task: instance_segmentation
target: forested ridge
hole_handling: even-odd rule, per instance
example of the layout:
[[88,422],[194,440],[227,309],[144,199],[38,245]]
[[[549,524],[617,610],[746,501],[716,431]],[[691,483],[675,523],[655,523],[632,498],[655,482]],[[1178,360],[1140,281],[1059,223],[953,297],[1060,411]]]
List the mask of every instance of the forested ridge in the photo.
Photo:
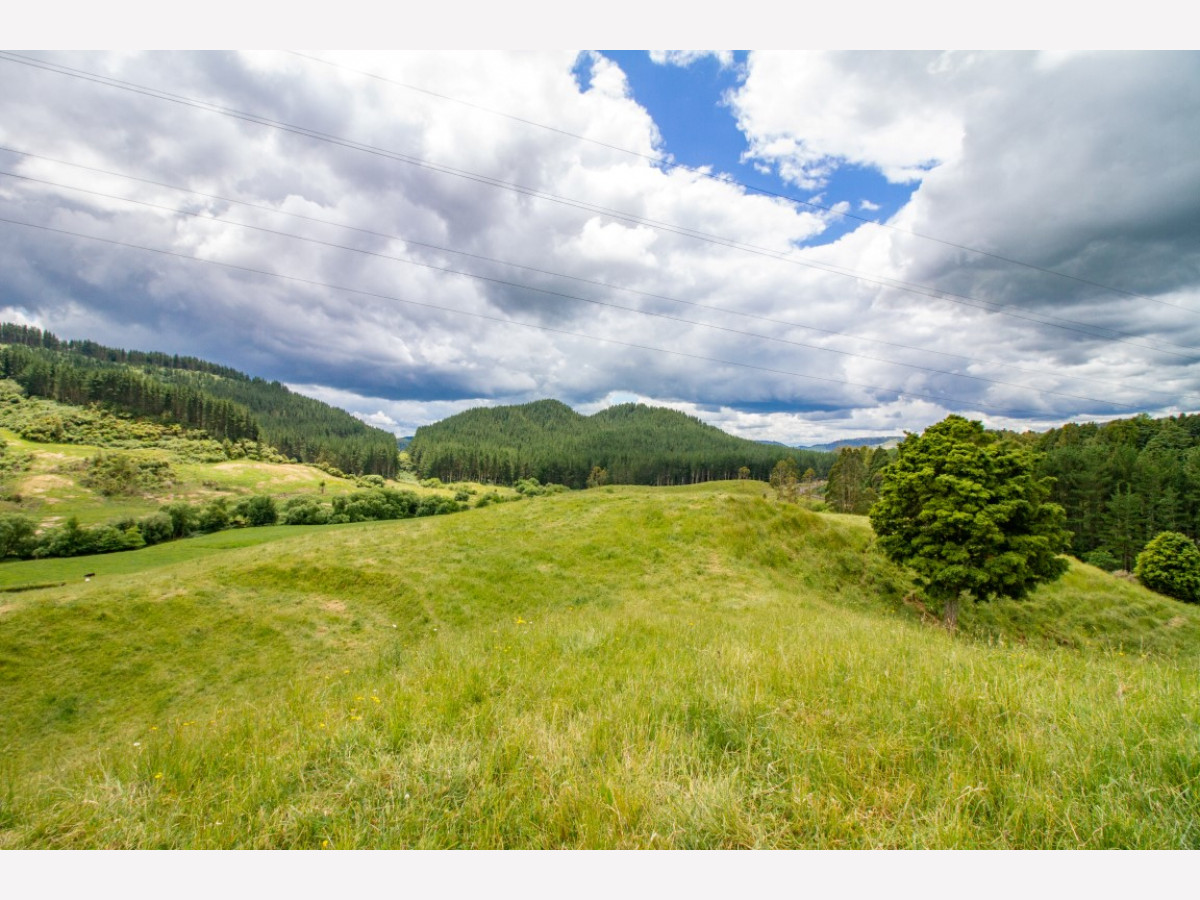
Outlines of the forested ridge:
[[633,403],[615,406],[585,417],[559,401],[544,400],[522,405],[473,409],[418,429],[407,451],[422,477],[510,484],[530,477],[575,488],[585,487],[597,468],[604,480],[620,484],[677,485],[743,477],[766,480],[779,459],[793,458],[801,472],[811,468],[818,477],[828,472],[833,454],[768,445],[735,437],[680,412]]
[[111,348],[86,340],[64,341],[41,329],[7,323],[0,325],[0,376],[18,382],[29,395],[78,406],[95,405],[116,412],[202,431],[218,440],[263,442],[302,462],[319,463],[357,474],[395,475],[398,463],[395,436],[362,423],[347,412],[292,392],[277,381],[271,382],[192,357]]
[[1163,531],[1180,532],[1193,539],[1200,537],[1200,414],[1154,419],[1144,415],[1100,424],[1069,424],[1037,436],[1032,445],[1040,454],[1038,473],[1055,478],[1052,499],[1066,509],[1068,529],[1073,532],[1073,553],[1105,567],[1131,569],[1138,554],[1150,540]]

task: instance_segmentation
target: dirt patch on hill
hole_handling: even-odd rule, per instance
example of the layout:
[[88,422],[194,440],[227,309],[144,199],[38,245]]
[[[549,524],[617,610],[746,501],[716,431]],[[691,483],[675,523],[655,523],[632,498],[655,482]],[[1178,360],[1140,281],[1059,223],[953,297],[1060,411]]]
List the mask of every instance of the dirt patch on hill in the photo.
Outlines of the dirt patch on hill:
[[[21,491],[26,494],[37,495],[43,495],[49,491],[75,485],[72,480],[63,476],[50,474],[31,476],[22,482]],[[46,502],[57,502],[52,498],[48,498]]]

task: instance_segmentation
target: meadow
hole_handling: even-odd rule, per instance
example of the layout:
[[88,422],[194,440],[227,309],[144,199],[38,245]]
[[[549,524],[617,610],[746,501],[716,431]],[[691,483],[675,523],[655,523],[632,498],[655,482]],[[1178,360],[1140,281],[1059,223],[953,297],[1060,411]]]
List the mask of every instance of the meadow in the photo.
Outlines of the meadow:
[[193,559],[154,557],[172,544],[119,555],[123,567],[59,587],[0,594],[0,848],[1200,848],[1200,611],[1081,564],[1028,600],[964,608],[956,636],[941,629],[902,573],[875,550],[866,520],[775,503],[760,482],[726,482],[683,488],[609,487],[492,505],[456,515],[345,526],[246,529],[280,534],[267,544],[218,547]]

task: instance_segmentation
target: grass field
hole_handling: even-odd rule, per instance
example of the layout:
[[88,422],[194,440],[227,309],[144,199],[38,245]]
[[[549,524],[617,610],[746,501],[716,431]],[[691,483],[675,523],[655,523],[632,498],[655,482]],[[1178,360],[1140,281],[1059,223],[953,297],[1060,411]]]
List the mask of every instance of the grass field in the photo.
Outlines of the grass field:
[[929,624],[904,575],[875,552],[864,523],[768,503],[759,484],[728,483],[676,489],[608,488],[498,505],[453,516],[296,531],[296,537],[174,561],[129,552],[130,568],[66,587],[0,595],[0,848],[734,848],[1198,848],[1200,841],[1200,612],[1082,565],[1026,603],[997,603],[964,610],[958,637]]
[[233,529],[169,542],[135,551],[75,557],[34,560],[11,560],[0,563],[0,592],[24,591],[39,586],[83,582],[86,576],[94,574],[98,579],[116,575],[134,574],[176,563],[198,559],[233,549],[255,546],[305,535],[311,536],[314,532],[362,527],[362,523],[346,525],[318,526],[279,526]]

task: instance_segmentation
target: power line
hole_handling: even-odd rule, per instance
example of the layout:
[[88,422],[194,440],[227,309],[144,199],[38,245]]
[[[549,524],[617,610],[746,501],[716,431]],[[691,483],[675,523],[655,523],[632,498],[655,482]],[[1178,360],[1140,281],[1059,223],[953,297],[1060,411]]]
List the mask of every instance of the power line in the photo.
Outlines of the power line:
[[[506,260],[483,256],[477,253],[470,253],[410,239],[400,235],[387,234],[319,218],[276,209],[264,204],[248,203],[242,200],[197,191],[193,191],[189,188],[166,184],[166,182],[140,178],[135,175],[130,175],[64,161],[0,145],[0,151],[5,151],[78,169],[124,179],[158,187],[164,187],[176,192],[192,194],[197,197],[219,200],[223,203],[233,204],[267,212],[273,215],[280,215],[308,222],[314,222],[388,240],[399,240],[411,245],[424,247],[473,259],[479,259],[488,262],[561,278],[638,295],[654,299],[670,301],[676,304],[695,307],[714,312],[724,313],[745,318],[754,319],[772,324],[821,332],[821,334],[850,338],[850,340],[881,344],[883,346],[907,350],[918,353],[924,353],[967,362],[980,361],[960,354],[945,353],[940,350],[924,349],[890,341],[881,341],[874,338],[851,335],[845,332],[819,328],[813,325],[806,325],[751,313],[747,313],[693,301],[673,298],[664,294],[657,294],[604,282],[583,278],[510,262]],[[69,190],[95,194],[102,197],[124,200],[124,202],[153,206],[157,209],[161,209],[180,214],[219,221],[228,222],[219,216],[199,216],[190,211],[147,203],[142,200],[136,200],[125,197],[116,197],[115,195],[62,184],[15,173],[0,173],[19,179],[57,187],[64,187]],[[999,367],[1021,373],[1041,377],[1049,376],[1073,380],[1087,384],[1106,384],[1120,388],[1128,388],[1128,382],[1113,382],[1100,378],[1091,378],[1058,372],[1052,373],[1006,364],[998,364]],[[988,379],[966,373],[952,372],[921,366],[915,366],[896,361],[863,354],[849,354],[862,356],[862,358],[881,361],[891,365],[903,365],[941,374],[951,374],[956,377],[972,378],[1025,388],[1026,385],[1015,384],[995,379]],[[515,284],[515,286],[532,290],[539,290],[543,293],[556,293],[570,299],[589,301],[574,295],[557,292],[551,292],[524,284],[493,280],[505,284]],[[1181,395],[1173,391],[1164,391],[1140,386],[1139,390],[1172,397],[1196,396],[1200,395]],[[398,261],[416,265],[428,265],[417,260],[389,257]],[[452,274],[472,277],[487,278],[456,270],[444,269]],[[829,352],[842,353],[840,350],[818,347]],[[762,335],[767,340],[781,340],[772,336]],[[809,347],[812,345],[795,342],[791,342],[803,347]],[[277,233],[289,236],[298,236],[291,233]],[[257,226],[241,225],[247,228],[260,228]],[[1062,395],[1089,400],[1091,398]]]
[[[970,357],[853,335],[841,332],[695,302],[556,272],[413,240],[402,236],[368,230],[316,217],[279,210],[269,206],[201,192],[178,186],[104,169],[72,163],[0,145],[0,150],[104,175],[121,178],[192,195],[310,222],[322,224],[389,240],[398,240],[413,245],[533,272],[703,309],[762,321],[787,327],[798,327],[830,335],[971,362],[979,361]],[[141,201],[48,181],[14,173],[0,173],[16,178],[157,208],[181,214],[219,221],[229,221],[216,216],[203,216],[173,207],[165,207]],[[1061,373],[1049,373],[1001,363],[999,367],[1025,374],[1040,376],[1052,375],[1086,383],[1103,384],[1127,388],[1128,382],[1116,382]],[[1013,386],[1028,387],[967,374],[916,366],[877,357],[856,354],[864,358],[882,361],[886,363],[924,369],[931,372],[988,381]],[[572,299],[590,301],[573,295],[549,291],[522,284],[516,285],[522,288],[557,294]],[[1141,387],[1142,391],[1176,397],[1200,395],[1180,395],[1176,393]],[[489,280],[484,277],[449,269],[442,269],[450,273]],[[416,265],[429,265],[409,259],[390,258]],[[299,236],[284,232],[271,232],[293,237]],[[818,348],[830,352],[844,352],[823,347]],[[1063,395],[1077,399],[1090,399],[1068,394]],[[490,279],[502,284],[514,284],[497,279]],[[254,226],[231,222],[250,228],[264,229]],[[770,336],[759,336],[769,340],[781,340]],[[788,342],[807,347],[812,345]]]
[[946,246],[1135,299],[1139,299],[1196,314],[1200,313],[1184,306],[978,248],[908,229],[745,182],[725,173],[716,174],[703,168],[676,162],[662,156],[646,154],[478,104],[320,57],[288,50],[291,55],[429,96],[560,135],[622,153],[650,162],[665,169],[684,171],[713,181],[738,187],[757,194],[774,198]]
[[247,273],[275,278],[322,289],[336,291],[450,313],[507,325],[513,325],[586,340],[652,352],[662,353],[698,361],[864,389],[901,397],[930,400],[939,404],[955,403],[1007,414],[1017,417],[1026,416],[1028,411],[1002,407],[979,401],[962,401],[955,398],[780,369],[625,341],[448,307],[281,273],[213,260],[203,259],[174,251],[106,238],[0,216],[0,222],[38,230],[181,259]]
[[[1,59],[207,111],[438,172],[574,208],[607,215],[617,220],[640,224],[678,235],[804,267],[852,278],[865,283],[950,302],[983,311],[1075,332],[1089,337],[1114,341],[1187,358],[1182,354],[1130,340],[1128,333],[1045,314],[1038,317],[1014,312],[997,303],[882,276],[870,276],[842,267],[822,263],[668,223],[662,222],[444,165],[299,126],[91,73],[6,52],[0,51]],[[1166,345],[1193,352],[1198,349],[1163,341]]]
[[967,379],[989,384],[1031,390],[1036,393],[1056,396],[1093,403],[1102,403],[1133,410],[1139,406],[1112,400],[1104,400],[959,372],[954,372],[873,356],[746,331],[622,305],[454,269],[425,262],[331,242],[256,225],[231,221],[212,214],[205,214],[88,189],[75,187],[0,170],[0,175],[120,201],[207,221],[214,221],[246,229],[382,259],[421,267],[440,272],[604,307],[740,336],[754,338],[857,359],[869,360],[933,374]]

